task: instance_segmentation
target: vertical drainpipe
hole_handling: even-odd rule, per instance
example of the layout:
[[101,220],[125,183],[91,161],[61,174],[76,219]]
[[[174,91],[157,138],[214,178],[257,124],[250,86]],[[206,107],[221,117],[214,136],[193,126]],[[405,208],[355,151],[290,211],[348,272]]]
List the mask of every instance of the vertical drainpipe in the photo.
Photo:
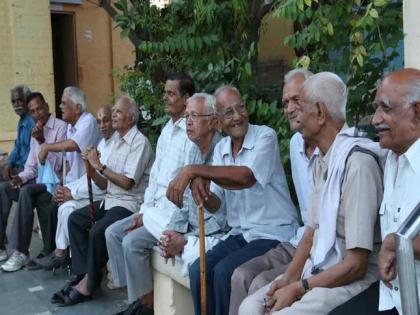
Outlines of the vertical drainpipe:
[[419,315],[419,306],[417,281],[415,266],[415,259],[413,249],[413,239],[420,233],[420,202],[411,212],[411,213],[403,223],[396,233],[397,261],[397,266],[400,289],[402,308],[404,315]]

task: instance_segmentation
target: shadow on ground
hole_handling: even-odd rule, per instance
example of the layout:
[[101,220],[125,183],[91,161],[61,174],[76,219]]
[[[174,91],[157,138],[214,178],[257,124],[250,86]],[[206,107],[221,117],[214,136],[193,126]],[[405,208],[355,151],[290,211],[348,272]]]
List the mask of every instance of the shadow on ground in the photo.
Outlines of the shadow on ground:
[[[0,272],[0,315],[47,315],[56,314],[65,315],[69,314],[92,315],[107,315],[115,313],[125,308],[127,304],[126,290],[109,290],[105,284],[106,276],[102,284],[102,288],[94,300],[74,306],[62,308],[50,303],[50,298],[52,294],[62,288],[68,276],[67,270],[63,269],[58,270],[55,275],[50,271],[39,270],[33,271],[24,269],[12,273]],[[36,256],[42,247],[42,241],[35,232],[33,234],[30,251],[31,256]],[[9,229],[13,222],[14,210],[13,206],[9,220]]]

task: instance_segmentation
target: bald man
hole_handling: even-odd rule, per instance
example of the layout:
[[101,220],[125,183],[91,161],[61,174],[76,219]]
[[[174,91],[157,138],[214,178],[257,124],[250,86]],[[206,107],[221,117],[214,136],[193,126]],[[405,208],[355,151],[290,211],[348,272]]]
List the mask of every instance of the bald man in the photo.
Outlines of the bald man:
[[[376,111],[372,121],[378,133],[381,147],[385,148],[390,150],[386,162],[384,173],[384,195],[379,214],[383,242],[380,250],[378,263],[381,281],[373,284],[365,291],[334,310],[331,314],[336,315],[356,314],[363,315],[393,315],[402,314],[402,309],[400,293],[400,285],[396,271],[396,247],[395,233],[401,224],[411,213],[414,208],[420,201],[420,196],[417,189],[420,177],[420,70],[410,68],[396,71],[385,77],[379,86],[375,100]],[[420,296],[420,235],[413,240],[418,296]]]
[[[57,188],[54,198],[50,206],[57,212],[57,227],[55,233],[55,243],[56,249],[47,256],[39,259],[35,259],[35,263],[47,270],[68,264],[68,252],[69,240],[67,224],[68,218],[73,211],[84,207],[89,204],[89,199],[86,174],[77,180]],[[112,111],[110,106],[103,106],[98,109],[96,117],[98,128],[101,132],[102,138],[96,149],[101,153],[100,160],[102,164],[106,164],[111,150],[114,130],[111,119]],[[101,189],[93,182],[92,185],[93,201],[103,200],[105,194],[105,190]]]

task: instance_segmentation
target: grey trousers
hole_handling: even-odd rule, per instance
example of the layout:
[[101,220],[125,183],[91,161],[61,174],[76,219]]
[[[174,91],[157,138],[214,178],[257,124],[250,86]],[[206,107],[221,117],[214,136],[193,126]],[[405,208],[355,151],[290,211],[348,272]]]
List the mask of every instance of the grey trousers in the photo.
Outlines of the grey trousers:
[[248,296],[272,281],[280,275],[284,273],[292,259],[296,249],[289,243],[279,243],[276,247],[270,250],[264,255],[254,258],[247,262],[236,268],[231,278],[231,293],[229,311],[229,315],[237,315],[241,302]]
[[105,232],[109,260],[114,282],[117,287],[122,287],[127,286],[128,298],[130,304],[153,290],[153,285],[152,272],[150,258],[152,252],[152,248],[156,245],[157,241],[148,231],[144,226],[127,233],[123,230],[129,226],[132,220],[131,216],[116,222],[107,228]]
[[42,192],[46,191],[46,185],[29,183],[24,185],[19,189],[12,188],[8,182],[0,182],[0,196],[1,200],[0,205],[0,248],[4,247],[4,243],[8,218],[11,206],[13,200],[17,201],[17,207],[11,233],[9,247],[27,255],[31,239],[34,214],[33,210],[36,198]]

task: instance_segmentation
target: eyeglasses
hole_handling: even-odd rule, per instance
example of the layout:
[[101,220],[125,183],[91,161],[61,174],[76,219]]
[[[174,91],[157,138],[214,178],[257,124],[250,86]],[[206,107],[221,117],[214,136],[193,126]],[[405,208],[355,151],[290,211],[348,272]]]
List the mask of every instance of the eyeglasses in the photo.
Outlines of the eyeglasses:
[[246,110],[246,106],[243,102],[229,108],[223,112],[219,113],[219,115],[223,117],[225,119],[232,119],[235,111],[240,114],[245,112]]
[[200,118],[198,117],[207,117],[214,116],[214,114],[200,114],[193,112],[190,114],[187,113],[183,115],[183,119],[184,117],[187,122],[190,117],[191,119],[191,120],[195,122],[196,121]]

